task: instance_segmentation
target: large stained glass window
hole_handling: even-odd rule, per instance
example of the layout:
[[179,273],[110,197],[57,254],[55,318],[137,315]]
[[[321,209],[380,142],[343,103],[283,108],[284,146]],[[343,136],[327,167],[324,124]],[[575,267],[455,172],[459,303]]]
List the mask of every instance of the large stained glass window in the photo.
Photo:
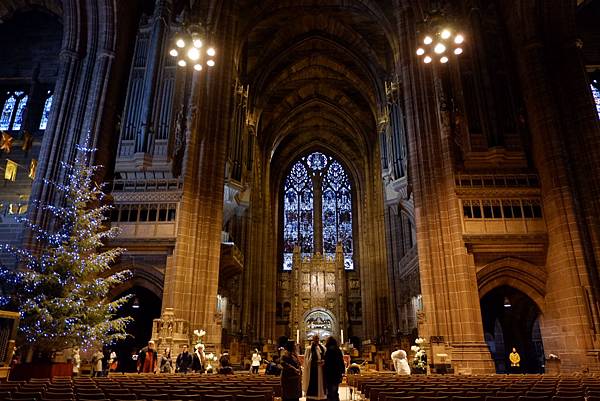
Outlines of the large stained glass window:
[[[53,97],[53,95],[50,95],[45,101],[41,119],[39,127],[40,130],[45,130],[47,126],[49,116],[52,105]],[[48,93],[50,94],[50,90]]]
[[[337,243],[341,243],[344,254],[344,264],[346,269],[353,269],[352,203],[351,186],[348,176],[341,164],[331,157],[319,152],[314,152],[298,160],[291,168],[284,185],[283,208],[284,213],[283,244],[283,270],[292,270],[292,257],[294,246],[299,244],[302,255],[307,256],[319,251],[328,256],[334,257]],[[315,231],[315,225],[319,225],[319,229]]]

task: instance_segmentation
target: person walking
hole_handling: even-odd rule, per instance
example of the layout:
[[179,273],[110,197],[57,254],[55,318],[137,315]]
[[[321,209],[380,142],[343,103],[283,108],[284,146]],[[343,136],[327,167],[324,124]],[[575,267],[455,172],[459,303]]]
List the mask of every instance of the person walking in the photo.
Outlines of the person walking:
[[262,358],[258,350],[259,349],[255,349],[251,359],[252,360],[251,367],[251,373],[256,374],[258,374],[260,365],[262,360]]
[[332,336],[327,338],[325,346],[326,350],[324,360],[323,369],[325,373],[326,390],[327,400],[330,401],[340,401],[339,394],[339,386],[342,381],[342,378],[345,372],[345,366],[343,358],[343,354],[339,347],[336,339]]
[[406,351],[400,349],[395,351],[391,354],[392,362],[393,360],[395,370],[397,375],[410,375],[411,373],[410,367],[408,363]]
[[323,369],[325,352],[325,348],[319,342],[320,339],[318,334],[314,334],[312,339],[312,343],[306,349],[304,355],[303,386],[303,390],[307,399],[322,400],[326,398],[325,391],[325,387]]
[[171,355],[171,351],[169,347],[167,347],[161,357],[160,362],[159,369],[160,373],[173,373],[173,368]]
[[284,351],[281,357],[281,364],[282,370],[281,375],[282,401],[299,401],[302,395],[302,374],[301,365],[296,350],[296,344],[292,341],[287,341],[284,347]]
[[192,368],[193,360],[193,356],[189,353],[187,345],[183,345],[181,353],[177,356],[176,361],[176,372],[181,373],[186,373]]
[[157,352],[155,349],[155,343],[151,339],[146,347],[142,348],[138,355],[137,362],[137,369],[138,373],[155,373],[157,366]]

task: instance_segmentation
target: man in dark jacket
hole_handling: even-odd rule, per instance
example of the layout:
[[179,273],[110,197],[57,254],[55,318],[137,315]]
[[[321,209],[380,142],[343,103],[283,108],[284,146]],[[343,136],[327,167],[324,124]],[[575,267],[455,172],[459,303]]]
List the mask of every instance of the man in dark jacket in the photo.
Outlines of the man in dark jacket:
[[137,361],[137,367],[138,373],[152,373],[156,372],[157,364],[157,353],[154,341],[149,341],[148,346],[143,348],[139,353]]
[[339,385],[342,381],[342,377],[345,372],[345,367],[342,352],[338,346],[337,341],[331,335],[326,342],[326,350],[324,360],[324,369],[328,401],[339,401]]
[[177,356],[176,363],[176,372],[181,373],[187,373],[191,369],[193,361],[193,357],[188,351],[188,346],[184,344],[183,351]]

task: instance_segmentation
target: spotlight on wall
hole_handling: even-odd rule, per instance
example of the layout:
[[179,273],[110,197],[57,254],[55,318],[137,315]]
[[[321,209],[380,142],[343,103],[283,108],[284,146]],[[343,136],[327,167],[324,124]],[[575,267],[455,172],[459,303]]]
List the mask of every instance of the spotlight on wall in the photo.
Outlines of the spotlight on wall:
[[504,297],[503,306],[506,308],[511,308],[511,306],[512,306],[510,301],[508,297]]

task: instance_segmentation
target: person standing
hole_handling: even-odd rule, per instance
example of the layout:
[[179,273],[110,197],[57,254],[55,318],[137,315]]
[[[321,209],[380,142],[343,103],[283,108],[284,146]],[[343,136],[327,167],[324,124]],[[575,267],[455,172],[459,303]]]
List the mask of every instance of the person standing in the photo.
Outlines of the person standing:
[[75,347],[73,350],[72,360],[73,366],[72,370],[73,374],[73,376],[78,376],[79,374],[81,364],[81,360],[80,351],[78,347]]
[[152,373],[156,371],[157,365],[157,352],[155,349],[155,343],[151,339],[146,347],[142,348],[138,355],[137,362],[137,367],[138,373]]
[[511,372],[514,373],[519,373],[520,371],[520,363],[521,359],[519,354],[517,353],[516,348],[513,347],[511,352],[509,356],[509,358],[511,365]]
[[251,373],[256,374],[258,374],[260,365],[262,360],[262,358],[258,350],[259,349],[255,349],[251,359],[252,360],[251,367]]
[[281,375],[282,401],[299,401],[302,395],[302,372],[300,362],[296,350],[296,344],[292,341],[287,341],[284,347],[284,351],[281,357],[281,364],[282,370]]
[[160,373],[173,373],[173,369],[171,355],[171,351],[169,347],[167,347],[161,357],[160,362],[160,367],[159,369]]
[[323,369],[325,352],[325,348],[320,343],[319,335],[315,334],[312,339],[312,344],[307,347],[305,351],[304,358],[303,383],[303,390],[305,393],[307,400],[310,399],[322,400],[326,398],[325,391],[325,387]]
[[193,361],[193,357],[188,351],[188,345],[183,345],[181,353],[177,356],[176,363],[176,372],[181,373],[187,373],[192,367]]
[[102,361],[104,357],[102,350],[97,350],[92,356],[92,376],[95,377],[101,377],[103,372],[102,365]]
[[410,375],[411,373],[410,367],[408,363],[406,351],[400,349],[395,351],[391,354],[392,362],[393,360],[395,370],[397,375]]
[[108,367],[108,372],[114,372],[116,371],[118,367],[118,363],[117,356],[116,352],[111,350],[109,354]]
[[192,370],[197,373],[203,373],[204,371],[205,361],[206,361],[204,352],[205,346],[202,344],[197,344],[195,347],[195,351],[193,355]]
[[343,358],[343,354],[339,347],[336,339],[332,336],[327,338],[325,346],[326,349],[323,368],[325,373],[326,391],[328,401],[340,401],[339,396],[339,386],[342,381],[342,378],[345,372],[345,366]]

